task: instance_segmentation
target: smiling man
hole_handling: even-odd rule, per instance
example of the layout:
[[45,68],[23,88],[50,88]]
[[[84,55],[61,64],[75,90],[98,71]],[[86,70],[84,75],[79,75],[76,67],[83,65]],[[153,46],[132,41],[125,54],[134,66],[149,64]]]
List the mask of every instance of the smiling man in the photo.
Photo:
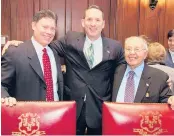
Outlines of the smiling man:
[[121,64],[125,63],[123,49],[119,42],[103,36],[100,34],[105,26],[104,14],[100,7],[92,5],[85,10],[84,18],[81,21],[82,26],[84,29],[85,33],[73,32],[68,32],[65,37],[64,37],[59,40],[53,41],[51,45],[57,52],[61,56],[65,58],[66,72],[64,81],[65,85],[64,93],[70,98],[67,100],[75,100],[77,105],[77,135],[84,135],[87,127],[87,134],[98,135],[102,135],[102,105],[103,101],[111,101],[112,87],[114,72],[116,67]]
[[125,62],[124,59],[123,49],[120,43],[114,40],[101,36],[101,32],[105,26],[104,14],[100,7],[93,5],[86,9],[84,17],[81,21],[82,26],[84,29],[85,33],[74,32],[70,32],[63,38],[52,43],[52,46],[57,50],[59,54],[65,58],[66,69],[65,80],[65,92],[70,98],[70,100],[75,100],[77,104],[77,134],[81,135],[85,133],[87,127],[87,134],[98,135],[102,134],[102,112],[101,114],[103,101],[111,101],[111,96],[112,84],[115,67]]
[[131,103],[135,102],[142,103],[167,103],[171,104],[171,107],[174,108],[174,97],[171,90],[169,88],[166,81],[169,79],[168,75],[162,71],[158,69],[150,67],[146,64],[144,62],[145,58],[147,57],[148,49],[146,41],[139,37],[133,36],[135,37],[130,37],[125,40],[125,57],[127,64],[124,64],[118,67],[115,72],[114,79],[113,92],[112,97],[112,101],[117,102],[126,102]]
[[7,51],[1,58],[1,93],[2,101],[7,105],[11,106],[16,103],[16,99],[18,101],[58,101],[63,99],[63,79],[61,71],[61,67],[59,57],[54,49],[49,46],[50,43],[53,39],[55,35],[57,22],[57,17],[55,13],[49,10],[42,10],[34,14],[32,24],[33,35],[31,39],[21,44],[19,47],[11,46]]
[[170,67],[174,68],[174,29],[169,31],[167,36],[168,40],[168,43],[169,49],[167,49],[167,52],[166,50],[167,54],[165,62],[165,64]]

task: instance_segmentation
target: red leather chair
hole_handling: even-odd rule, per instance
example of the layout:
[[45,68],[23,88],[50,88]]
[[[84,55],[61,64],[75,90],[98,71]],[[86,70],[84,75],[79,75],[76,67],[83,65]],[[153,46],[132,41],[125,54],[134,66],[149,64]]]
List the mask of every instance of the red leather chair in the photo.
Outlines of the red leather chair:
[[102,121],[103,133],[105,135],[154,135],[152,134],[159,135],[174,135],[174,110],[172,110],[168,104],[156,104],[134,103],[130,104],[126,103],[114,103],[104,102],[103,107],[103,123]]
[[74,101],[72,102],[17,102],[16,106],[10,107],[8,107],[3,104],[2,103],[1,110],[1,120],[2,118],[1,125],[1,131],[2,135],[75,135],[76,133],[76,105]]

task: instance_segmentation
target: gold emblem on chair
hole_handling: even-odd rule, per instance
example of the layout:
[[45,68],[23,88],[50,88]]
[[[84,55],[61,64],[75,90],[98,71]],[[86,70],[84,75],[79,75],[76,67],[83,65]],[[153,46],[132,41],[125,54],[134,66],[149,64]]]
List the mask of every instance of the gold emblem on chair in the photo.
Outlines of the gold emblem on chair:
[[35,113],[36,114],[30,113],[26,113],[21,115],[17,118],[20,119],[19,125],[18,128],[20,132],[12,132],[12,135],[25,136],[23,135],[27,136],[26,135],[28,136],[33,135],[41,135],[45,134],[45,131],[39,131],[40,127],[40,122],[38,120],[40,117]]
[[167,129],[162,129],[162,122],[160,118],[163,116],[158,112],[154,112],[150,111],[145,113],[144,111],[141,115],[140,113],[140,115],[142,118],[140,122],[140,128],[142,129],[134,129],[133,132],[137,132],[142,135],[146,135],[151,134],[155,135],[165,133],[163,132],[167,132]]

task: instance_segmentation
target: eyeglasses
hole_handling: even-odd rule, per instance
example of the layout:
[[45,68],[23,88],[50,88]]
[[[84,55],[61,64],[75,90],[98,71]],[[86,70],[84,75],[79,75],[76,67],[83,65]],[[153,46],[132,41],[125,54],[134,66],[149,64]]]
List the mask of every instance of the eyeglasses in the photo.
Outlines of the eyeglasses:
[[134,53],[137,53],[142,51],[143,50],[147,50],[143,48],[144,49],[137,48],[135,49],[125,49],[125,51],[130,53],[130,52],[134,51]]

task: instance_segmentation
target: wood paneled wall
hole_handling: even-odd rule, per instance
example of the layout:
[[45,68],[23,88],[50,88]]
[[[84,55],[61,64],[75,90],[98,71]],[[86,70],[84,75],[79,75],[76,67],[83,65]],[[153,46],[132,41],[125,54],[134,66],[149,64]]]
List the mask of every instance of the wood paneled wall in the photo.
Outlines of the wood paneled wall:
[[157,6],[153,11],[149,7],[149,0],[2,0],[1,7],[1,14],[2,22],[1,26],[2,34],[10,36],[10,40],[16,39],[19,40],[26,40],[30,38],[32,34],[31,23],[34,13],[42,9],[50,9],[57,13],[58,19],[57,34],[55,38],[59,38],[65,35],[69,30],[78,31],[83,31],[81,24],[81,19],[84,15],[84,11],[89,5],[94,4],[98,5],[102,7],[104,11],[106,24],[104,31],[104,35],[111,38],[119,40],[124,43],[125,38],[135,35],[140,35],[144,34],[151,38],[152,40],[157,41],[163,44],[167,47],[167,40],[166,36],[168,31],[174,28],[174,11],[173,13],[174,5],[174,0],[158,0]]

